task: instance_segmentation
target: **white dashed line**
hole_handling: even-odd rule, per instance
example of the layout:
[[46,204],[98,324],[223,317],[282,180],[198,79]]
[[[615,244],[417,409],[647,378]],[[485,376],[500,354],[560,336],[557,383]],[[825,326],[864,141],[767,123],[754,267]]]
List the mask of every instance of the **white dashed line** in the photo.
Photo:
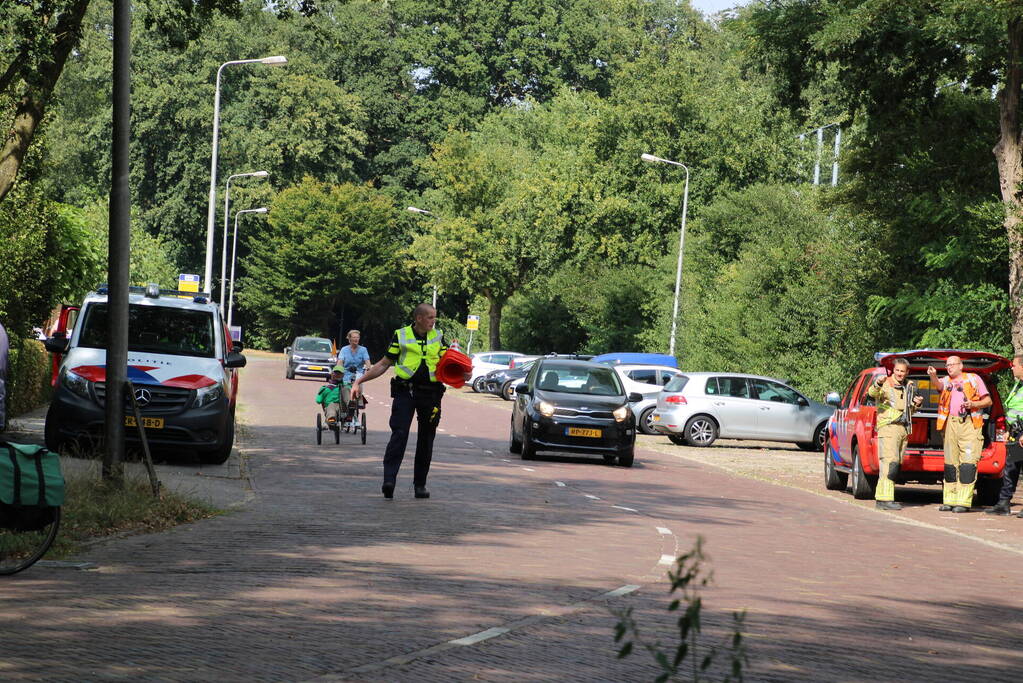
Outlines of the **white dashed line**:
[[452,645],[458,645],[467,646],[501,635],[510,631],[510,628],[496,627],[460,639],[449,641]]
[[492,455],[495,453],[491,450],[485,450],[483,451],[485,454]]
[[464,441],[465,444],[470,445],[474,445],[472,441]]
[[526,471],[532,472],[536,471],[535,469],[526,467],[521,468]]
[[558,481],[553,482],[559,487],[566,487],[566,485],[564,482]]
[[639,512],[636,509],[628,507],[616,505],[612,505],[613,508],[619,509],[631,512]]
[[586,497],[593,500],[600,500],[600,498],[594,495],[590,494],[584,494],[585,496]]
[[447,431],[443,428],[438,428],[437,432],[444,432]]
[[658,564],[663,565],[672,565],[675,561],[675,557],[671,555],[663,554],[659,560]]
[[618,597],[633,592],[641,587],[638,585],[626,585],[605,593],[600,597],[605,598]]
[[503,462],[511,462],[511,460],[509,459],[502,459]]
[[662,535],[672,535],[672,533],[670,529],[663,527],[656,527],[657,531]]

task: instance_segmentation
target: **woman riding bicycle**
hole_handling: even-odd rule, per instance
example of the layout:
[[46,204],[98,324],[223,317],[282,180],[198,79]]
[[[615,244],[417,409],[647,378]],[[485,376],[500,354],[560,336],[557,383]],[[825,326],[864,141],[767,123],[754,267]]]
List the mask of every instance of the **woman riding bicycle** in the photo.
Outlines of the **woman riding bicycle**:
[[342,348],[339,354],[338,365],[344,369],[342,392],[343,405],[349,408],[349,420],[353,416],[349,404],[351,384],[368,370],[371,364],[368,350],[359,344],[361,333],[354,329],[348,332],[346,336],[349,344]]

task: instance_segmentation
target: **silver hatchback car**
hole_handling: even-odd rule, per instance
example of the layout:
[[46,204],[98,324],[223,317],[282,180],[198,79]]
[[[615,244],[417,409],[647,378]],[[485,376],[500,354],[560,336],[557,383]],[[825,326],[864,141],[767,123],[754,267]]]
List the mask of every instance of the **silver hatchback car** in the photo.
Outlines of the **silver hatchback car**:
[[718,438],[794,442],[804,451],[823,450],[827,421],[835,409],[810,399],[781,381],[773,378],[735,373],[686,372],[671,380],[658,395],[657,406],[652,415],[650,424],[656,432],[668,435],[674,443],[703,447],[711,445]]

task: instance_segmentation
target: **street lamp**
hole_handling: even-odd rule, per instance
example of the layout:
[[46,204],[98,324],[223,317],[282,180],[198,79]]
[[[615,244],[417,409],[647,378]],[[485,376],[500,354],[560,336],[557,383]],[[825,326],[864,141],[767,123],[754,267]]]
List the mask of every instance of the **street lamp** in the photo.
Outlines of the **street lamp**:
[[242,210],[236,212],[232,248],[232,260],[230,276],[230,292],[227,313],[227,323],[229,330],[232,324],[233,302],[233,295],[235,275],[237,241],[238,235],[238,220],[240,215],[248,213],[266,214],[268,210],[267,206],[254,209]]
[[202,292],[208,291],[212,294],[211,286],[215,212],[219,119],[221,74],[224,68],[231,65],[248,64],[258,63],[273,66],[287,64],[287,59],[283,56],[273,56],[264,58],[237,60],[225,62],[218,68],[215,89],[212,144],[211,173],[211,178],[209,194],[205,261],[204,280]]
[[[431,211],[419,208],[412,206],[408,206],[407,211],[418,214],[424,215],[428,215],[432,217],[435,217]],[[436,309],[437,301],[437,288],[435,284],[433,287],[433,294],[432,305],[434,309]]]
[[229,195],[231,180],[235,178],[248,177],[266,177],[270,174],[264,170],[254,172],[235,174],[229,176],[226,183],[225,197],[224,224],[222,250],[221,279],[220,308],[223,314],[225,304],[226,282],[226,255],[229,225]]
[[680,243],[678,255],[675,287],[669,351],[669,355],[674,356],[676,336],[678,308],[684,248],[684,241],[686,225],[689,182],[690,170],[685,164],[644,153],[640,156],[643,161],[654,163],[662,163],[680,167],[685,170],[686,176],[682,209],[682,214],[680,234]]

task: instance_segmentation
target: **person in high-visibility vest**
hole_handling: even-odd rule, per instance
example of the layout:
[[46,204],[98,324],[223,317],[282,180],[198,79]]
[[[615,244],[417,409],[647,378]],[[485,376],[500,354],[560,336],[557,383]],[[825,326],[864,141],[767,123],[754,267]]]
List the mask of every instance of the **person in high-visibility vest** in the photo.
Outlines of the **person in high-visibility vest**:
[[413,312],[414,323],[395,331],[386,355],[353,383],[350,394],[354,400],[360,395],[362,384],[381,375],[390,367],[394,366],[394,376],[391,381],[392,410],[389,424],[392,433],[384,455],[384,476],[381,490],[386,499],[393,498],[397,476],[408,440],[413,414],[417,417],[418,428],[413,479],[414,497],[429,498],[430,494],[425,485],[432,459],[433,443],[441,415],[441,400],[446,387],[436,379],[435,371],[441,356],[449,347],[440,330],[435,329],[436,311],[431,305],[422,303]]
[[968,512],[972,506],[972,501],[977,475],[977,467],[983,447],[983,410],[992,405],[992,399],[981,377],[974,373],[963,372],[963,364],[960,357],[953,355],[946,359],[947,377],[938,379],[936,370],[932,365],[927,368],[932,387],[941,386],[938,408],[937,429],[944,432],[944,472],[943,503],[938,511]]
[[[1016,426],[1018,421],[1023,420],[1023,355],[1017,355],[1013,358],[1011,369],[1015,381],[1011,390],[1004,400],[1003,405],[1006,421],[1011,428],[1012,433],[1018,433]],[[999,499],[995,506],[986,511],[990,514],[1001,515],[1011,515],[1011,501],[1017,487],[1023,462],[1014,460],[1005,464],[1002,477],[1002,487],[1000,491]],[[1023,446],[1019,441],[1007,443],[1007,456],[1018,455]],[[1023,510],[1017,515],[1023,519]]]
[[895,482],[899,475],[899,469],[906,450],[909,435],[912,431],[912,422],[905,419],[907,415],[911,415],[922,404],[923,396],[916,396],[907,410],[906,402],[906,379],[909,369],[909,362],[900,357],[893,362],[892,376],[878,375],[868,390],[868,395],[877,401],[876,423],[878,446],[879,472],[875,494],[876,508],[884,510],[900,510],[903,506],[894,500]]

